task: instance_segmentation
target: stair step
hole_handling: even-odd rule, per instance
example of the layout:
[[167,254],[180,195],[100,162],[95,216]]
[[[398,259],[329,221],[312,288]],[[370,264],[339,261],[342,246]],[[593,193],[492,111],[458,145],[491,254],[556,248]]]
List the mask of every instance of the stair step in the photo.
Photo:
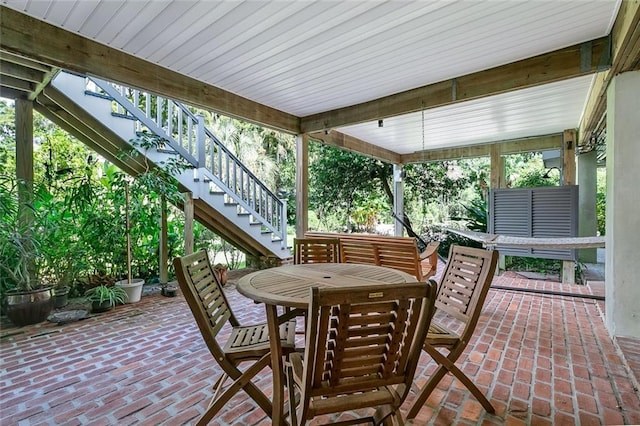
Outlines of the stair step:
[[239,216],[249,216],[252,214],[248,212],[240,212],[236,214]]
[[157,152],[165,154],[176,154],[176,152],[174,149],[170,148],[159,148],[158,147]]
[[250,224],[248,225],[253,226],[262,226],[262,223],[260,222],[250,222]]
[[224,205],[227,206],[238,206],[238,203],[234,202],[225,202]]
[[114,100],[112,99],[114,98],[109,95],[88,90],[85,90],[84,93],[88,96],[92,96],[108,100]]
[[223,191],[217,191],[213,190],[208,192],[210,192],[210,194],[215,195],[223,195],[227,194]]
[[137,121],[136,117],[133,116],[129,114],[125,114],[113,112],[111,114],[112,116],[121,118],[128,119],[133,121]]

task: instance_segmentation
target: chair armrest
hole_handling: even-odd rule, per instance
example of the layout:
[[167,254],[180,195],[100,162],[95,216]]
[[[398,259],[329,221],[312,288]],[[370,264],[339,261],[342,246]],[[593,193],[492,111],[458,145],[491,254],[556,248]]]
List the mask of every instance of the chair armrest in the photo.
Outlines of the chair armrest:
[[440,242],[436,241],[434,242],[430,242],[425,249],[419,256],[421,261],[427,259],[428,257],[430,261],[437,261],[437,259],[432,259],[432,256],[437,256],[437,250],[439,246]]
[[430,242],[427,247],[420,255],[420,265],[423,277],[423,278],[427,278],[432,276],[437,273],[438,258],[438,254],[437,250],[440,242]]

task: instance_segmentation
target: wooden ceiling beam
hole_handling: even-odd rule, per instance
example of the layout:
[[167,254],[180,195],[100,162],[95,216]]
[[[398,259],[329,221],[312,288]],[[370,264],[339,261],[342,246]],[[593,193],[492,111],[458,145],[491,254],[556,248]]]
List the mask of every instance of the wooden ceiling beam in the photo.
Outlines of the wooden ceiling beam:
[[1,85],[4,87],[10,88],[18,90],[25,92],[30,92],[34,90],[35,84],[25,80],[6,75],[0,73]]
[[9,62],[4,61],[0,61],[0,73],[4,76],[9,76],[35,83],[41,82],[44,78],[45,72],[37,70],[24,66]]
[[316,141],[374,158],[393,164],[400,164],[402,160],[400,154],[394,152],[343,133],[333,130],[326,132],[319,132],[307,135],[312,139]]
[[4,51],[0,51],[0,61],[7,62],[23,66],[46,73],[51,70],[51,67],[45,64],[40,63],[27,58]]
[[29,58],[42,63],[83,74],[93,75],[182,101],[195,106],[291,133],[299,133],[299,118],[295,116],[261,104],[189,77],[78,35],[3,6],[0,6],[0,48],[16,55]]
[[524,152],[545,151],[543,150],[560,149],[562,146],[562,133],[509,140],[461,147],[447,148],[431,150],[402,155],[402,164],[454,160],[471,158],[486,157],[491,155],[492,146],[497,146],[499,155],[506,155]]
[[435,83],[363,103],[301,118],[301,131],[308,133],[410,113],[457,103],[479,98],[591,74],[608,67],[609,37],[604,37],[538,56],[452,79]]
[[27,99],[29,94],[29,92],[18,90],[3,86],[0,86],[0,97],[6,98],[9,99]]
[[603,123],[602,118],[606,111],[606,93],[610,80],[619,73],[638,69],[640,65],[640,0],[624,0],[621,5],[611,33],[611,47],[612,53],[611,68],[601,72],[597,75],[588,98],[582,120],[579,127],[578,137],[581,145],[585,143],[592,133],[599,131],[598,125]]

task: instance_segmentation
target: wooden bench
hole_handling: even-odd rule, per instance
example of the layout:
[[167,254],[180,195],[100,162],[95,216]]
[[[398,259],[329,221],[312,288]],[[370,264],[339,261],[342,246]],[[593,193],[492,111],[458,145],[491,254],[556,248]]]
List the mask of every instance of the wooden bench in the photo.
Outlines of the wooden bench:
[[423,281],[434,275],[437,270],[437,249],[440,242],[431,242],[423,252],[419,252],[416,239],[412,237],[385,236],[372,234],[357,234],[318,232],[309,231],[305,234],[305,238],[337,238],[340,242],[340,263],[364,263],[387,267],[405,272],[415,276],[419,281]]

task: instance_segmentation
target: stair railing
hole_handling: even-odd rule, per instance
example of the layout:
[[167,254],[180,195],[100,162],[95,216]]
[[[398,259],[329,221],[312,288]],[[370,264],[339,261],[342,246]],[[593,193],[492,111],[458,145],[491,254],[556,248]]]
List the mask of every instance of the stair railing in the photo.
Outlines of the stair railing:
[[194,178],[199,178],[196,173],[202,173],[204,181],[209,181],[226,193],[231,201],[238,204],[243,211],[250,214],[279,239],[283,248],[286,248],[286,200],[280,199],[272,192],[224,145],[215,136],[204,124],[204,117],[193,113],[188,107],[176,101],[110,82],[94,77],[86,77],[86,91],[112,99],[112,114],[134,120],[136,132],[146,130],[167,140],[169,146],[164,149],[177,153],[196,168]]

